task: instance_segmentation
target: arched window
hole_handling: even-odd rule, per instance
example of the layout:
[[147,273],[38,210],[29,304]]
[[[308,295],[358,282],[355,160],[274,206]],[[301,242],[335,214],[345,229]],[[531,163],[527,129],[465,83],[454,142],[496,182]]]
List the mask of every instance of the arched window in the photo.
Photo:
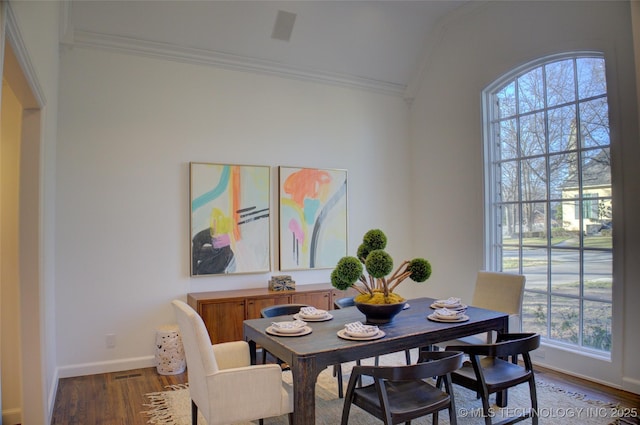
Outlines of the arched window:
[[525,274],[526,282],[522,320],[523,330],[538,332],[551,343],[607,355],[611,351],[612,313],[612,201],[609,121],[605,61],[601,54],[590,52],[549,57],[520,68],[501,78],[484,91],[486,215],[487,260],[489,269]]

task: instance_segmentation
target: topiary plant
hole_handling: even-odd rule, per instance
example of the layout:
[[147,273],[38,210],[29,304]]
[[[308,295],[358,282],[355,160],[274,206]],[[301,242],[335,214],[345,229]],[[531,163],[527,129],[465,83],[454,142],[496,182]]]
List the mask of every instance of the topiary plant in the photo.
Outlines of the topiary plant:
[[[401,282],[408,278],[416,282],[425,282],[430,276],[432,271],[430,262],[422,258],[415,258],[409,261],[405,261],[387,278],[393,269],[393,258],[384,250],[387,242],[387,236],[379,229],[372,229],[365,233],[362,244],[358,248],[357,253],[358,257],[346,256],[340,259],[331,274],[331,284],[342,291],[352,287],[360,293],[354,300],[363,303],[390,304],[404,301],[405,300],[393,291]],[[366,269],[368,278],[363,274]],[[362,285],[355,285],[359,281]]]

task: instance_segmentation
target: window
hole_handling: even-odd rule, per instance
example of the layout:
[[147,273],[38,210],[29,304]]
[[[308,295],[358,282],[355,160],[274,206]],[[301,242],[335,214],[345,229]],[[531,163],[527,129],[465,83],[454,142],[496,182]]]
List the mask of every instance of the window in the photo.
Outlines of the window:
[[486,148],[486,228],[489,269],[526,274],[522,330],[539,332],[548,342],[607,355],[611,348],[612,288],[612,207],[610,146],[605,61],[600,54],[586,53],[551,57],[515,71],[497,81],[484,92]]

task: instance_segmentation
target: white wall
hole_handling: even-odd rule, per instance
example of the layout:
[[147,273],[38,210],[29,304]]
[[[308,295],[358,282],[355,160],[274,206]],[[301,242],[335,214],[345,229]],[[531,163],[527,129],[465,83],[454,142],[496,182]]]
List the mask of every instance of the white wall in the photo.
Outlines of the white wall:
[[618,204],[616,244],[615,296],[613,363],[583,358],[579,362],[574,354],[546,349],[546,365],[640,392],[640,371],[632,360],[640,349],[640,334],[622,326],[622,319],[628,324],[639,323],[640,313],[633,305],[638,299],[623,298],[623,294],[635,294],[640,271],[637,264],[638,212],[639,152],[629,5],[625,2],[534,2],[478,2],[452,16],[443,26],[440,41],[431,52],[422,86],[411,109],[413,206],[415,233],[415,251],[425,252],[432,261],[435,273],[422,293],[437,296],[457,295],[471,298],[476,271],[483,268],[483,149],[480,94],[487,85],[508,71],[538,57],[571,49],[597,49],[605,52],[610,81],[611,124],[613,128],[614,181],[615,188],[624,198],[624,205]]
[[[270,276],[277,273],[277,165],[348,169],[349,252],[354,255],[363,233],[372,226],[387,230],[391,254],[405,257],[412,234],[405,215],[410,196],[402,189],[408,180],[408,107],[401,98],[274,77],[81,48],[61,51],[61,68],[56,187],[56,312],[57,356],[61,377],[152,364],[155,327],[175,320],[169,303],[174,297],[185,299],[188,292],[266,286]],[[266,165],[272,166],[272,273],[189,278],[189,210],[188,161]],[[290,273],[298,284],[328,282],[329,270]],[[105,334],[116,334],[116,348],[105,348]]]

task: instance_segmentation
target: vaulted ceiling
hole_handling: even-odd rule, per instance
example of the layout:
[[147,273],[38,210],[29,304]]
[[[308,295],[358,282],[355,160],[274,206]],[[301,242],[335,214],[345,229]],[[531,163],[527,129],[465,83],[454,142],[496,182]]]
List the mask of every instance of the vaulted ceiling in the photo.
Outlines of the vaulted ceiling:
[[321,81],[370,89],[411,97],[410,92],[419,79],[422,65],[442,23],[449,15],[470,1],[439,0],[347,1],[334,0],[274,1],[248,1],[158,0],[128,1],[104,0],[70,0],[66,12],[64,44],[105,48],[173,59]]

